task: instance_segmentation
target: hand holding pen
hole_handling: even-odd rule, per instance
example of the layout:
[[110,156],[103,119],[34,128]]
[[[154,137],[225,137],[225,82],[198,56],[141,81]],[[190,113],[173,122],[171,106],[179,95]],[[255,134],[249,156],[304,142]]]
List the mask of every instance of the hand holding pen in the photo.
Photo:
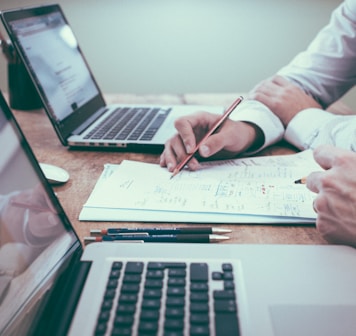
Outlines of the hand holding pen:
[[243,98],[239,96],[232,104],[223,114],[220,119],[218,119],[196,146],[191,153],[188,154],[177,166],[174,170],[172,175],[171,178],[172,178],[180,172],[192,158],[198,151],[201,146],[206,140],[209,137],[217,131],[222,125],[239,104],[242,102]]

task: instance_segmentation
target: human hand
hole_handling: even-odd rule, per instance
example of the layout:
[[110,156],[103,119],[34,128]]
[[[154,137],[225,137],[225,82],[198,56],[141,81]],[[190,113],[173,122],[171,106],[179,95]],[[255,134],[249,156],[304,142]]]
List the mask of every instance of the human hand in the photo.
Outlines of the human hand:
[[278,117],[279,117],[284,126],[286,127],[295,115],[299,112],[307,108],[321,108],[321,106],[310,96],[297,86],[283,77],[276,75],[259,83],[254,89],[252,89],[248,96],[249,99],[257,100],[265,105]]
[[[165,143],[165,148],[160,158],[160,166],[167,167],[169,171],[173,171],[178,164],[185,158],[187,154],[191,154],[199,142],[207,133],[211,128],[222,116],[206,112],[198,112],[186,117],[178,118],[175,122],[175,126],[178,132]],[[223,124],[217,133],[212,134],[200,147],[198,154],[205,158],[209,157],[217,159],[230,158],[248,149],[257,142],[263,137],[262,133],[258,127],[248,123],[239,121],[234,121],[227,119]],[[188,163],[188,167],[192,170],[198,170],[199,164],[197,158],[193,157]]]
[[318,193],[314,203],[314,208],[318,215],[316,223],[317,228],[324,238],[330,242],[334,243],[350,245],[356,247],[356,153],[351,151],[341,149],[328,145],[323,145],[314,149],[314,159],[327,171],[319,172],[313,172],[307,178],[307,187],[312,191]]

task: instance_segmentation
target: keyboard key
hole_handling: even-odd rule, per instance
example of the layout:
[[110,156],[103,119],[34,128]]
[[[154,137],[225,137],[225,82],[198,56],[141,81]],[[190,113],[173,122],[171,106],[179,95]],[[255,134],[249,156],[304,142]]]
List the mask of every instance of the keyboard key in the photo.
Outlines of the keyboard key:
[[[208,326],[206,325],[192,325],[190,329],[190,334],[191,336],[196,335],[196,336],[205,335],[210,335],[210,331]],[[223,332],[219,334],[216,335],[227,335]]]
[[167,308],[165,313],[166,317],[173,318],[184,318],[184,309],[182,308]]
[[230,336],[228,335],[234,336],[238,336],[240,335],[237,317],[236,318],[236,314],[232,313],[216,313],[215,316],[215,329],[216,335],[223,335]]
[[153,298],[160,299],[162,297],[162,293],[161,289],[155,289],[145,288],[143,295],[143,297],[148,299]]
[[185,296],[185,288],[179,287],[168,287],[167,292],[167,296]]
[[125,273],[126,274],[141,274],[143,272],[143,268],[144,264],[141,262],[129,262],[126,264]]
[[208,265],[205,263],[192,263],[190,267],[190,280],[193,282],[207,282],[208,280]]
[[159,318],[159,310],[143,309],[141,312],[140,319],[143,320],[158,320]]
[[190,323],[194,324],[198,324],[207,325],[209,322],[209,316],[208,314],[196,313],[191,313],[190,318]]
[[184,320],[182,319],[171,318],[168,318],[165,320],[164,329],[167,330],[173,331],[177,331],[181,332],[184,328]]
[[152,321],[141,321],[139,325],[139,332],[145,334],[154,334],[157,332],[158,328],[158,322]]
[[166,306],[169,307],[183,307],[185,303],[185,301],[184,297],[175,297],[169,296],[171,297],[167,297],[166,302]]
[[208,293],[204,292],[191,292],[190,297],[190,301],[193,302],[208,302],[209,298]]

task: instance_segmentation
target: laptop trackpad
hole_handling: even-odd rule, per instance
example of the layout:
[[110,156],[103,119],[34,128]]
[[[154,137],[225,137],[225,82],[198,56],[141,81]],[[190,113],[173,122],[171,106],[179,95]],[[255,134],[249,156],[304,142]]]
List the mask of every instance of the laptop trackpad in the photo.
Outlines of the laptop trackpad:
[[355,336],[356,305],[311,305],[278,305],[270,307],[270,311],[274,330],[276,336],[301,336],[318,336],[316,335],[331,336],[339,335],[346,336]]

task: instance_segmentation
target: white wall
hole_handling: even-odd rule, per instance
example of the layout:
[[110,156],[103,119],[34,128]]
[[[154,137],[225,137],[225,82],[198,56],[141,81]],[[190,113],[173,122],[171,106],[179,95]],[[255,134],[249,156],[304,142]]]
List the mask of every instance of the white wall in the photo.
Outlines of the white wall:
[[[305,48],[313,36],[329,19],[331,12],[342,0],[100,0],[58,0],[74,30],[95,76],[103,92],[144,93],[219,92],[245,92],[251,88],[260,80],[272,74],[291,59],[297,52]],[[25,0],[0,0],[0,8],[4,9],[35,4],[40,2]],[[2,56],[0,62],[0,89],[7,90],[6,67]],[[50,1],[44,0],[39,3],[53,3]]]

